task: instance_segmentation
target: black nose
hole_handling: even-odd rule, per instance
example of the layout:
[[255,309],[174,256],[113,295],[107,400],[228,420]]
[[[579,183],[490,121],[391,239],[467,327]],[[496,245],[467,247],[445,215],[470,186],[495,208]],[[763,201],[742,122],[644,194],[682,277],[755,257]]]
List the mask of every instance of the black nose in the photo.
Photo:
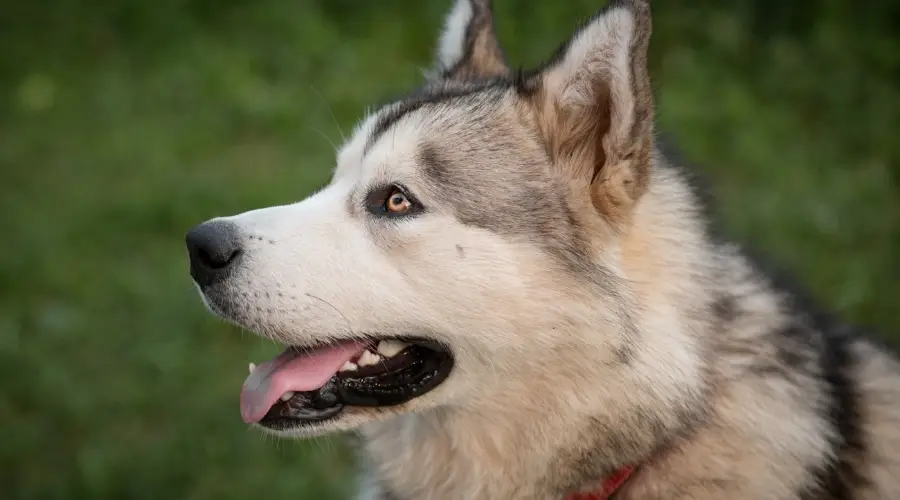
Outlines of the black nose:
[[196,226],[189,231],[186,236],[186,243],[190,260],[190,274],[200,287],[206,287],[225,277],[241,253],[241,248],[239,240],[239,232],[234,224],[226,221],[209,221]]

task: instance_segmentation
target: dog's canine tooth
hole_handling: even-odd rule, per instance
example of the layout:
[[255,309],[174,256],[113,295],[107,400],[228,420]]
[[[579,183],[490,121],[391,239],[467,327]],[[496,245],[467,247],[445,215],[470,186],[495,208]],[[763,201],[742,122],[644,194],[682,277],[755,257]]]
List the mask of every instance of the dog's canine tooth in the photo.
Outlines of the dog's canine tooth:
[[293,391],[287,391],[289,392],[285,392],[280,398],[282,402],[283,401],[286,402],[292,398],[295,394]]
[[383,340],[379,342],[377,348],[377,352],[383,356],[389,358],[394,356],[399,353],[403,350],[409,345],[406,343],[394,340]]
[[375,354],[368,350],[366,350],[359,359],[357,363],[360,367],[373,365],[377,364],[381,361],[381,357],[379,355]]
[[256,364],[251,362],[250,364],[249,362],[249,373],[251,374],[255,371],[256,367]]
[[356,364],[351,361],[347,361],[340,369],[339,371],[356,371],[358,368],[357,364]]

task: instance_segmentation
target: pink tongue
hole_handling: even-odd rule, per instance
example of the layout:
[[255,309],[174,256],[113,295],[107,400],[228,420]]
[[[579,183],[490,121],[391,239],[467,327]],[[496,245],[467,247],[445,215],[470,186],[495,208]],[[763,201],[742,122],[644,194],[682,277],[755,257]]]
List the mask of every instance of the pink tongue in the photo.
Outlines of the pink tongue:
[[290,391],[310,391],[321,388],[345,363],[364,351],[368,344],[360,342],[346,342],[337,345],[318,348],[309,352],[298,352],[290,348],[272,360],[259,365],[244,383],[240,397],[241,413],[244,422],[249,423],[259,422],[284,393]]

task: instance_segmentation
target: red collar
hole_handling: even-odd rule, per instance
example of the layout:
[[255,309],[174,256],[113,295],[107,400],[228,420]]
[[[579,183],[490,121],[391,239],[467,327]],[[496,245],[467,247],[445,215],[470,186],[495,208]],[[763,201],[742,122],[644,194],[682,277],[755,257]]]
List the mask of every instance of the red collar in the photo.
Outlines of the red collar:
[[635,470],[634,466],[627,466],[622,468],[604,480],[600,488],[596,490],[585,492],[573,493],[567,496],[565,500],[608,500],[622,487]]

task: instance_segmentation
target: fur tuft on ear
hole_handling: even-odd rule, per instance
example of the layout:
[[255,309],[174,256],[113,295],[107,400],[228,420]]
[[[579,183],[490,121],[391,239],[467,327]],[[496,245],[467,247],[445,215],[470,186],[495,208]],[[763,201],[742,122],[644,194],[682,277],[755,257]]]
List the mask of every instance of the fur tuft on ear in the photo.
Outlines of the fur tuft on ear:
[[590,181],[592,201],[596,208],[614,222],[621,222],[648,186],[652,167],[653,131],[653,96],[647,69],[647,55],[651,29],[649,0],[614,0],[582,27],[560,51],[552,62],[538,74],[536,101],[541,129],[556,163],[568,169],[577,179]]
[[494,32],[491,0],[455,0],[455,4],[446,18],[444,30],[439,43],[437,58],[437,71],[439,78],[447,80],[465,80],[501,76],[508,71],[501,48]]

